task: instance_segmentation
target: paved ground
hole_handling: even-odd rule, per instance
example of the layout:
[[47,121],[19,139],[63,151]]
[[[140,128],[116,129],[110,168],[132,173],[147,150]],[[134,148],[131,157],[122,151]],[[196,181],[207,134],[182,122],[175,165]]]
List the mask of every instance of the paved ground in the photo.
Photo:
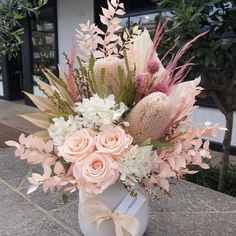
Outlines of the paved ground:
[[5,101],[0,99],[0,148],[5,147],[4,142],[11,139],[13,140],[17,140],[19,135],[23,132],[23,133],[28,134],[33,133],[39,130],[40,129],[29,122],[18,116],[17,115],[36,112],[39,110],[34,107],[23,105],[23,102],[11,102]]
[[[76,235],[81,236],[77,218],[77,194],[73,194],[66,205],[62,202],[60,193],[45,194],[41,190],[36,192],[31,195],[26,195],[27,187],[28,184],[26,179],[30,174],[32,170],[24,161],[21,161],[14,157],[13,149],[5,148],[0,149],[0,236],[49,236],[60,235],[58,236]],[[183,181],[171,185],[173,197],[169,198],[164,195],[159,202],[150,202],[150,216],[149,225],[145,236],[214,236],[236,236],[236,199],[231,197],[199,186]],[[38,171],[37,167],[34,171]]]

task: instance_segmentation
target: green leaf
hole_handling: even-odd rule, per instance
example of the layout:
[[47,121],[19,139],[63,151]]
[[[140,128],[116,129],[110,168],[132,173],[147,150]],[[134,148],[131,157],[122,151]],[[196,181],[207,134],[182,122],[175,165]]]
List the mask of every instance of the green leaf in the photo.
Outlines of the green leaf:
[[1,37],[0,44],[0,54],[8,55],[8,58],[16,57],[20,46],[23,42],[20,37],[23,33],[23,29],[21,25],[23,19],[27,17],[27,15],[38,15],[40,8],[47,3],[47,0],[33,1],[32,5],[30,0],[8,0],[6,1],[0,1],[0,39]]
[[136,91],[133,80],[135,74],[134,71],[132,71],[130,70],[127,56],[126,52],[124,50],[124,58],[127,74],[125,79],[124,76],[124,72],[119,66],[118,69],[118,77],[120,85],[119,88],[120,89],[118,97],[115,99],[119,100],[116,102],[123,102],[129,107],[133,104],[136,93]]
[[222,1],[223,0],[213,0],[209,1],[206,1],[208,2],[203,5],[207,6],[212,6]]
[[100,77],[99,92],[100,90],[100,97],[104,98],[104,94],[103,90],[104,92],[105,77],[105,68],[101,68]]
[[20,12],[18,12],[15,10],[13,10],[12,13],[13,17],[17,20],[21,20],[25,18],[26,16],[26,15]]
[[172,146],[173,146],[173,142],[172,144],[169,140],[169,142],[160,140],[153,141],[150,139],[148,139],[144,141],[138,146],[151,146],[149,145],[153,146],[154,149],[163,148],[168,148]]
[[65,193],[63,193],[62,196],[62,200],[64,204],[67,204],[69,199],[69,196]]
[[83,78],[86,79],[87,79],[88,76],[88,79],[89,85],[93,93],[98,93],[98,87],[97,82],[95,78],[94,69],[95,59],[93,55],[91,53],[89,60],[89,69],[88,73],[85,67],[84,67],[81,59],[79,58],[81,57],[77,57],[79,62],[80,68],[81,73]]
[[38,0],[38,7],[41,7],[45,5],[46,3],[47,5],[48,0]]

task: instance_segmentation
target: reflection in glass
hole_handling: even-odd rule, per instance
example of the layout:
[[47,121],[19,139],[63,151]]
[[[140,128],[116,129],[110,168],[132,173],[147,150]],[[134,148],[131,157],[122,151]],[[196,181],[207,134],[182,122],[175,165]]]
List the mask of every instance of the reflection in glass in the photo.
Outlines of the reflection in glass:
[[148,13],[146,14],[140,14],[133,16],[130,17],[130,26],[134,25],[135,24],[139,24],[141,26],[146,28],[149,32],[151,36],[154,34],[156,26],[156,21],[158,14],[159,13]]
[[53,20],[54,11],[52,7],[49,7],[42,10],[38,19],[31,20],[32,34],[32,47],[33,69],[33,75],[40,77],[41,80],[47,81],[42,73],[42,69],[47,68],[54,73],[56,73],[57,67],[56,54],[55,56],[56,50],[56,36],[54,18]]
[[[158,18],[158,17],[160,13],[152,10],[152,11],[147,12],[139,11],[134,13],[134,12],[129,14],[124,17],[121,18],[121,26],[124,27],[130,28],[131,27],[134,25],[138,24],[142,27],[145,27],[149,32],[152,38],[154,35],[156,26]],[[173,16],[171,12],[165,12],[161,13],[162,16],[163,17],[167,20],[169,18]]]
[[128,17],[123,17],[119,19],[121,20],[120,25],[123,29],[124,28],[129,26],[129,22]]

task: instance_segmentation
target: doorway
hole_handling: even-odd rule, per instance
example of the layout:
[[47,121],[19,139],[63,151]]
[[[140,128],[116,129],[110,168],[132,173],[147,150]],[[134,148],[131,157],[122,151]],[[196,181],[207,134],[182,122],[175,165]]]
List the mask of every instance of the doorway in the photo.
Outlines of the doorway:
[[24,99],[23,98],[23,92],[22,94],[23,87],[21,57],[21,50],[20,50],[16,58],[12,58],[10,59],[6,56],[1,56],[0,63],[1,64],[0,69],[1,67],[0,74],[0,78],[1,86],[0,93],[1,91],[0,98],[2,99],[11,101]]

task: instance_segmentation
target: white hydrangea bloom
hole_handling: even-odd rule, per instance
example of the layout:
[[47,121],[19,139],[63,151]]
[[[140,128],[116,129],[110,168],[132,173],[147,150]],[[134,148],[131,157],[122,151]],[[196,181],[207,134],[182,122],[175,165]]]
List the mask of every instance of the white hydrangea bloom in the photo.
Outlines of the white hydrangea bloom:
[[157,158],[157,156],[156,152],[152,150],[152,146],[148,146],[140,147],[138,145],[134,145],[136,146],[133,146],[124,154],[119,163],[119,169],[121,173],[120,178],[121,180],[126,182],[129,184],[134,185],[139,181],[141,181],[143,177],[147,176],[148,173],[150,173],[152,166],[153,160]]
[[50,136],[53,140],[54,145],[61,145],[64,143],[66,136],[71,134],[75,131],[82,128],[82,118],[78,116],[74,116],[70,115],[66,121],[64,117],[53,118],[53,124],[50,125],[48,129],[49,134]]
[[75,104],[77,105],[77,106],[75,110],[80,114],[82,115],[83,119],[83,125],[84,127],[88,127],[94,129],[102,129],[104,126],[112,124],[114,121],[118,121],[122,116],[124,112],[129,108],[122,102],[120,104],[116,104],[114,95],[112,94],[107,97],[104,99],[100,97],[97,94],[92,97],[88,99],[88,98],[83,99],[83,101]]

